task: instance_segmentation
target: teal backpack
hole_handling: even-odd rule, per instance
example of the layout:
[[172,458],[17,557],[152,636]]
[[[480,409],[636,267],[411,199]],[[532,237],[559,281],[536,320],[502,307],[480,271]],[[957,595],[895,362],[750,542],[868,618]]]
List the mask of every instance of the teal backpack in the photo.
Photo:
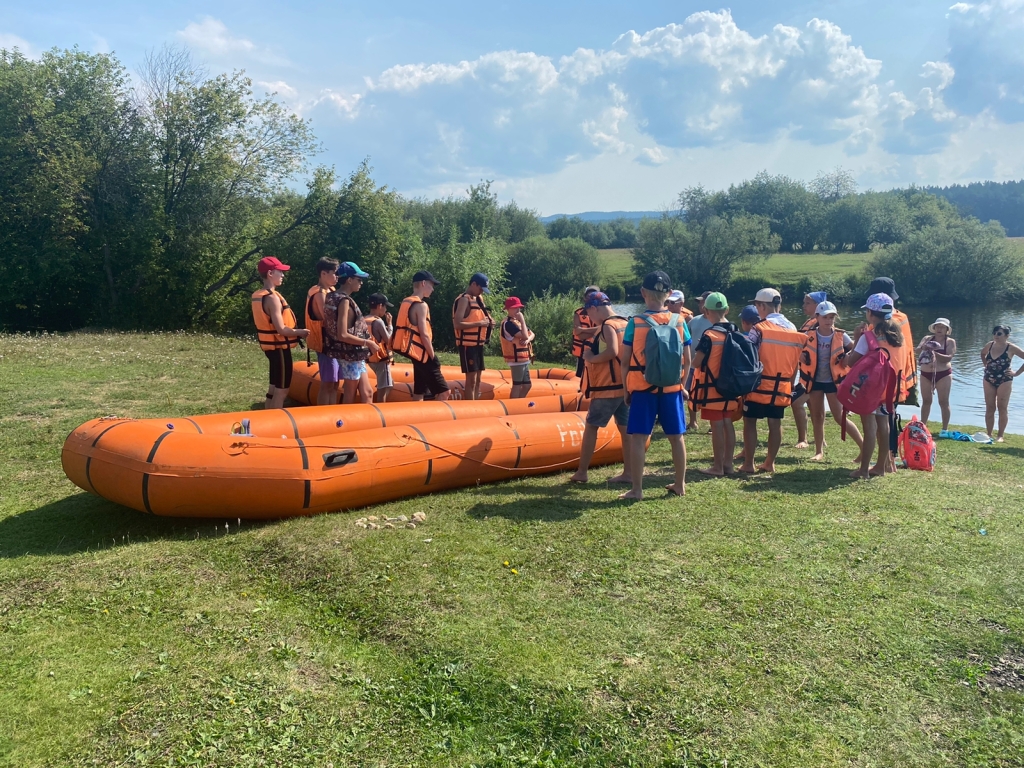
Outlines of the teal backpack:
[[678,329],[678,314],[673,313],[668,324],[659,324],[647,315],[639,315],[649,326],[645,342],[645,362],[644,378],[651,386],[662,388],[681,384],[681,369],[684,350],[684,343]]

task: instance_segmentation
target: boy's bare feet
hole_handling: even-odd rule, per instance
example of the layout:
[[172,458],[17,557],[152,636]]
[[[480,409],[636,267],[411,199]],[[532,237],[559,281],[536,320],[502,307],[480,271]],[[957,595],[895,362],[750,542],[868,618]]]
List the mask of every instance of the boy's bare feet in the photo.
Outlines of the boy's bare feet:
[[851,472],[850,477],[854,479],[865,479],[865,480],[869,479],[870,473],[865,474],[859,469]]
[[819,462],[823,460],[823,453],[817,453],[809,459],[812,461]]
[[621,500],[642,500],[643,496],[642,492],[636,492],[631,490],[617,496]]
[[806,441],[801,441],[797,443],[794,447],[798,449],[806,449],[810,447],[808,442],[805,440]]
[[568,478],[570,482],[584,484],[588,482],[589,478],[588,473],[578,471]]
[[744,464],[737,471],[743,474],[755,474],[756,470],[754,466],[750,465]]
[[717,470],[713,467],[708,468],[698,469],[699,473],[709,476],[718,477],[722,477],[727,473],[723,470]]
[[673,483],[665,486],[669,496],[685,496],[686,489],[685,488],[685,483],[680,489],[677,485]]
[[766,463],[757,468],[757,474],[774,474],[776,470],[774,463],[770,465]]
[[607,482],[613,484],[632,484],[632,479],[623,472],[608,479]]

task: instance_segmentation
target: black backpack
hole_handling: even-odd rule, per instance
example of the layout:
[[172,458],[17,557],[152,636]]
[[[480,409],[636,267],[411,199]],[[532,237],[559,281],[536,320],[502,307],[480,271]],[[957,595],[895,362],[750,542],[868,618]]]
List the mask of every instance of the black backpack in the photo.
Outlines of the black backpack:
[[720,371],[714,385],[723,398],[732,399],[749,394],[757,389],[761,382],[763,370],[756,348],[746,335],[736,329],[733,324],[715,324],[716,329],[725,332]]

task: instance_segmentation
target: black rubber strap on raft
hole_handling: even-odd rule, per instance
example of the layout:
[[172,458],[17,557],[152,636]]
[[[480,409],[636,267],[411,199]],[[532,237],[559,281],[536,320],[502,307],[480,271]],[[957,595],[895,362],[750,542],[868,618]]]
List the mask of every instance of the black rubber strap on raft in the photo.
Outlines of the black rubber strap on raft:
[[101,432],[95,439],[92,444],[92,447],[96,447],[100,439],[108,432],[117,427],[127,423],[127,420],[123,421],[120,421],[108,427]]
[[197,422],[190,418],[186,418],[186,420],[192,424],[196,429],[198,433],[199,434],[203,434],[202,430],[198,424]]
[[311,482],[308,478],[304,482],[304,492],[303,509],[308,509],[310,505],[311,497]]
[[505,414],[505,415],[509,415],[509,412],[507,407],[503,401],[499,399],[497,401],[501,406],[502,407]]
[[382,427],[386,427],[387,426],[384,412],[376,405],[371,403],[371,405],[378,414],[379,418],[380,418]]
[[93,492],[99,495],[96,489],[91,480],[91,465],[92,457],[88,456],[86,461],[85,470],[86,479],[89,485]]
[[519,468],[522,456],[522,446],[520,445],[517,449],[517,457],[514,466],[517,470]]
[[[421,430],[412,424],[408,426],[415,431],[419,436],[424,445],[426,451],[430,452],[430,446]],[[428,460],[426,479],[424,485],[429,485],[432,476],[433,464],[433,459]]]
[[288,418],[291,422],[294,434],[294,438],[297,439],[299,438],[299,432],[296,421],[288,409],[284,408],[282,411]]
[[303,441],[299,438],[296,438],[296,442],[297,442],[301,452],[302,462],[302,467],[305,471],[309,469],[308,453]]
[[458,417],[454,409],[447,401],[443,401],[443,403],[448,409],[451,413],[453,420],[457,420]]
[[153,514],[148,495],[149,473],[144,473],[142,480],[142,498],[144,507],[147,513]]
[[152,463],[154,459],[159,447],[163,441],[168,435],[172,434],[172,429],[165,432],[155,441],[147,458],[147,463]]

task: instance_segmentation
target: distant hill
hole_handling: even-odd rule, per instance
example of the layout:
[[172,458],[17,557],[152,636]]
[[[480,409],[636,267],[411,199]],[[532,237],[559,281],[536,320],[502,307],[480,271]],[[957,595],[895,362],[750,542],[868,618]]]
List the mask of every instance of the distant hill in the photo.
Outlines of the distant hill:
[[617,219],[624,219],[636,221],[646,218],[661,218],[662,211],[613,211],[609,212],[595,211],[573,214],[555,214],[538,218],[542,223],[546,224],[561,218],[578,218],[584,221],[593,222],[611,221]]
[[944,197],[954,204],[962,214],[976,217],[982,221],[998,220],[1006,230],[1008,236],[1015,237],[1024,236],[1024,181],[995,182],[987,181],[961,185],[957,184],[946,187],[925,187],[924,191]]

